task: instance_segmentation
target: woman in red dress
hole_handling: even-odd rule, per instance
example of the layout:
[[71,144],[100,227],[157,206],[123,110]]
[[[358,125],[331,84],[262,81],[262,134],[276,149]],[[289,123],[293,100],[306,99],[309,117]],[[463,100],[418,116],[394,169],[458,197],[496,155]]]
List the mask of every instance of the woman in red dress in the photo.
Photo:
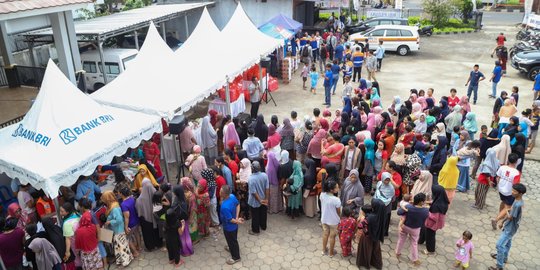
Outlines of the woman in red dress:
[[156,170],[156,177],[160,177],[163,175],[162,172],[160,164],[160,150],[157,144],[152,141],[153,140],[149,140],[145,142],[143,146],[143,150],[146,160],[153,165]]

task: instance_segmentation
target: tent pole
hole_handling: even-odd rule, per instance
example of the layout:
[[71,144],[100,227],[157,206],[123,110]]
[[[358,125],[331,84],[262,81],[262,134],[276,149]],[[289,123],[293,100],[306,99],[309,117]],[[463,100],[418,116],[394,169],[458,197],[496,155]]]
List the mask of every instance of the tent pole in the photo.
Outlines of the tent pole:
[[187,40],[189,36],[189,29],[188,22],[187,13],[185,17],[184,15],[185,25],[186,37],[186,41]]
[[60,213],[60,205],[58,200],[58,196],[53,199],[53,202],[55,206],[57,218],[57,221],[60,226],[62,226],[62,219]]
[[226,77],[225,94],[226,98],[227,112],[229,116],[230,114],[232,118],[231,104],[230,95],[229,81],[229,77],[227,75]]
[[[165,173],[167,181],[168,182],[170,183],[171,182],[169,176],[169,166],[167,161],[165,158]],[[161,153],[164,153],[164,139],[163,132],[160,133],[161,145]]]
[[108,82],[106,75],[105,65],[104,60],[103,46],[103,42],[100,38],[99,35],[97,39],[97,40],[99,52],[100,59],[101,63],[102,75],[103,76],[104,84],[107,84]]
[[[180,178],[181,175],[183,178],[184,174],[183,176],[182,160],[183,162],[182,157],[183,154],[181,148],[179,151],[180,145],[180,141],[176,139],[179,137],[175,134],[172,134],[172,138],[174,143],[174,148],[176,160],[176,164],[178,169],[179,170],[177,174]],[[180,152],[180,156],[179,154]]]
[[165,41],[166,39],[166,35],[165,22],[162,22],[161,24],[162,32],[162,36]]
[[139,44],[138,37],[138,33],[136,30],[132,33],[134,33],[134,36],[135,46],[138,51],[140,49]]

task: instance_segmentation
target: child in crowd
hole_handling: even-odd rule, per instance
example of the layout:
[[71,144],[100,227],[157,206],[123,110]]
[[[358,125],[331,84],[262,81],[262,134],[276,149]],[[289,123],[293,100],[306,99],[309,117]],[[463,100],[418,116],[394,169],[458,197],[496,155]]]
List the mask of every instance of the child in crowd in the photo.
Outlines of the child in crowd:
[[359,216],[357,220],[357,229],[354,241],[357,243],[359,242],[361,237],[364,237],[368,235],[368,224],[367,215],[372,213],[372,207],[370,204],[366,204],[361,207],[361,212],[360,210]]
[[512,88],[512,92],[511,96],[514,100],[515,101],[515,105],[516,107],[518,106],[519,96],[519,90],[518,86],[513,86]]
[[459,140],[460,128],[459,126],[455,126],[453,129],[453,132],[451,134],[450,145],[450,149],[452,149],[453,148],[455,143],[458,138]]
[[[528,148],[525,153],[531,153],[531,152],[535,145],[535,141],[538,133],[538,130],[540,122],[540,107],[535,105],[533,105],[533,109],[531,117],[531,120],[533,124],[531,127],[531,131],[530,135]],[[537,102],[536,100],[535,103]]]
[[487,138],[488,136],[488,127],[486,125],[482,125],[481,128],[481,132],[479,136],[479,139]]
[[317,72],[315,67],[312,67],[311,72],[309,74],[311,81],[311,91],[315,96],[316,92],[316,88],[319,76],[319,73]]
[[356,220],[352,216],[352,211],[350,207],[344,207],[341,219],[337,229],[338,231],[341,246],[343,254],[342,257],[348,257],[352,255],[352,244],[353,236],[355,235],[355,231],[357,226]]
[[[410,205],[411,199],[411,194],[407,193],[409,194],[404,194],[402,199],[399,203],[399,206],[403,211],[408,212],[407,206]],[[401,215],[400,218],[399,227],[402,227],[404,224],[406,219],[406,215]]]
[[468,268],[469,266],[469,262],[472,257],[472,252],[474,248],[474,246],[471,240],[472,238],[472,233],[468,231],[465,231],[462,236],[463,237],[459,239],[456,244],[457,249],[455,253],[456,263],[455,261],[454,267],[461,267],[463,270]]
[[480,155],[480,148],[481,144],[479,140],[475,140],[468,143],[467,146],[462,148],[457,151],[457,155],[460,159],[467,158],[471,158],[475,159],[476,157]]
[[307,64],[305,62],[302,70],[301,75],[303,82],[303,88],[305,91],[306,87],[306,82],[308,77],[309,69]]

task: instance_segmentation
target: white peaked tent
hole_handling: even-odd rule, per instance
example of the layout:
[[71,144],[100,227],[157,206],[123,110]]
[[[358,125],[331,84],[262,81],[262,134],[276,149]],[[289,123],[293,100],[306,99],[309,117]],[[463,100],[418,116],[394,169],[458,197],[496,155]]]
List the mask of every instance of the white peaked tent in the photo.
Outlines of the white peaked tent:
[[120,74],[117,78],[94,93],[90,96],[100,103],[116,107],[160,116],[167,119],[171,119],[182,101],[182,97],[179,93],[181,87],[181,83],[177,78],[183,74],[178,73],[178,66],[177,62],[173,61],[173,52],[167,45],[159,34],[153,23],[149,27],[145,41],[136,57],[132,62],[127,70]]
[[220,43],[224,45],[220,48],[223,52],[224,58],[221,62],[225,67],[225,74],[231,79],[241,73],[260,61],[261,57],[269,54],[279,47],[283,46],[283,41],[269,36],[260,31],[253,23],[243,9],[239,2],[232,17],[225,27],[220,31],[224,40]]
[[205,7],[196,27],[183,45],[174,52],[174,62],[179,63],[178,75],[189,74],[189,76],[182,77],[178,90],[181,97],[177,112],[182,113],[188,110],[198,102],[206,98],[224,85],[226,80],[226,75],[222,72],[220,57],[227,52],[221,51],[215,41],[222,40],[221,34]]
[[74,86],[56,66],[53,61],[49,61],[44,77],[41,89],[33,105],[21,122],[0,130],[0,172],[4,172],[12,178],[18,178],[22,184],[29,183],[37,189],[42,189],[53,198],[57,197],[59,186],[69,186],[75,183],[80,175],[90,175],[98,165],[110,163],[114,156],[122,155],[130,148],[137,147],[143,139],[148,139],[156,132],[161,132],[161,121],[159,117],[115,108],[102,105],[91,99]]

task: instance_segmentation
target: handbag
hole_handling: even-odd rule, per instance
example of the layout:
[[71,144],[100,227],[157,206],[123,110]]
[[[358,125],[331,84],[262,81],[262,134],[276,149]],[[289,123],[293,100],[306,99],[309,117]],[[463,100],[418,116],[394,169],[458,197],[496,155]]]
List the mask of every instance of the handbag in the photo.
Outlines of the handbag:
[[99,241],[105,242],[108,243],[112,243],[113,241],[113,237],[114,233],[112,230],[104,228],[99,228],[98,231],[98,237]]

